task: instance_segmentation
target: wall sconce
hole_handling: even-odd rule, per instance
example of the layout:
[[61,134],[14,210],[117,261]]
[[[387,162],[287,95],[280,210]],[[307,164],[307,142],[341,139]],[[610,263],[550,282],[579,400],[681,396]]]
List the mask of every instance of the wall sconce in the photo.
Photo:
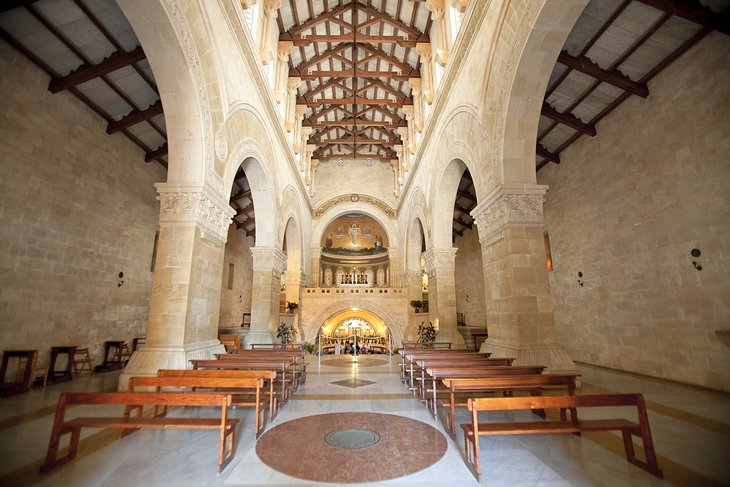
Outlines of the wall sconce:
[[[699,249],[695,248],[691,250],[691,256],[696,259],[700,257],[701,256],[701,252]],[[700,271],[703,269],[701,265],[695,260],[693,260],[692,263],[696,270]]]
[[579,271],[578,274],[578,279],[577,281],[580,287],[582,287],[584,286],[583,279],[583,273]]
[[119,272],[118,275],[118,287],[121,287],[125,282],[124,278],[124,274],[123,272]]

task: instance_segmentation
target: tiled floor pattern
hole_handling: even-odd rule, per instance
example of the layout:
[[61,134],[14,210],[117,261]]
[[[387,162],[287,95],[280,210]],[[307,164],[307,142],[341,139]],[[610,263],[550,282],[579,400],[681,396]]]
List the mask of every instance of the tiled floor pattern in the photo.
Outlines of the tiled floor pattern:
[[[625,461],[620,436],[613,433],[574,435],[534,435],[481,438],[483,485],[496,486],[697,486],[730,485],[730,395],[580,364],[583,379],[582,393],[609,392],[641,392],[646,397],[655,445],[665,477],[662,481]],[[324,481],[303,480],[270,467],[258,456],[253,431],[254,416],[249,408],[232,411],[239,420],[236,457],[221,475],[216,474],[218,435],[212,431],[172,430],[142,430],[120,440],[117,430],[83,430],[80,454],[74,461],[42,477],[37,473],[46,451],[55,407],[60,392],[114,390],[119,372],[81,376],[73,381],[0,400],[0,486],[141,486],[338,485],[334,476]],[[307,381],[282,409],[273,424],[267,426],[267,432],[290,421],[330,413],[381,413],[419,421],[443,433],[442,425],[400,383],[397,361],[366,367],[367,356],[345,367],[317,366],[317,357],[311,357]],[[462,440],[446,439],[446,453],[430,467],[395,479],[365,484],[430,487],[479,485],[464,465]],[[312,456],[308,442],[300,441],[280,452],[283,458],[317,469],[323,459]],[[367,380],[373,383],[356,387],[342,387],[337,381]],[[457,410],[457,423],[467,422],[467,410]],[[512,419],[510,413],[498,414],[493,420]],[[83,414],[87,406],[72,408],[72,414]],[[350,464],[345,460],[336,470],[348,469]],[[177,411],[176,414],[196,414],[192,411]],[[620,412],[630,419],[631,411]]]
[[[422,470],[433,465],[444,455],[447,449],[447,440],[440,431],[425,423],[394,414],[370,413],[328,413],[291,420],[274,427],[262,436],[256,445],[256,455],[267,465],[276,471],[298,478],[319,482],[355,483],[381,481],[405,476]],[[360,430],[367,439],[366,433],[371,433],[373,441],[360,448],[337,448],[326,441],[326,436],[339,432],[351,432]],[[306,456],[293,456],[286,453],[297,450],[301,445],[306,445]]]

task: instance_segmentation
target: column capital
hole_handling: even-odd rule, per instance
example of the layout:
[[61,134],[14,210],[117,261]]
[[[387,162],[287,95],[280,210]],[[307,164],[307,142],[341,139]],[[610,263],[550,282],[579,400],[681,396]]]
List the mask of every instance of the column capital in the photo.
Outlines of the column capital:
[[453,8],[463,14],[466,10],[467,7],[469,3],[469,0],[452,0],[452,4]]
[[207,238],[219,244],[226,244],[228,230],[235,212],[225,200],[203,185],[181,185],[166,183],[158,183],[154,185],[159,193],[157,198],[160,203],[160,223],[171,225],[185,225],[196,224],[201,230],[202,238]]
[[270,271],[276,276],[280,276],[286,265],[286,254],[277,248],[273,247],[254,247],[250,249],[253,259],[253,269],[256,270]]
[[429,276],[433,277],[438,270],[449,270],[453,271],[455,268],[455,258],[458,249],[454,247],[449,248],[432,248],[423,253],[422,255],[425,262],[425,269]]
[[275,17],[278,15],[278,11],[282,6],[282,0],[264,0],[263,4],[265,13],[268,16]]
[[300,77],[288,77],[287,82],[287,87],[290,93],[292,93],[291,89],[292,90],[295,90],[299,88],[301,84],[302,81]]
[[[408,105],[404,104],[403,106],[402,104],[402,109],[407,119],[408,120],[413,117],[414,113],[414,106],[412,105]],[[399,131],[402,128],[404,127],[399,127]]]
[[241,5],[244,10],[246,10],[256,5],[257,1],[258,0],[241,0]]
[[318,167],[320,163],[320,160],[318,159],[311,159],[310,163],[312,168],[314,169]]
[[294,43],[293,45],[293,41],[278,41],[278,47],[277,51],[279,54],[283,54],[287,56],[286,61],[284,62],[288,61],[288,57],[291,53],[293,49]]
[[418,55],[422,57],[424,62],[429,62],[432,55],[431,44],[430,42],[420,42],[416,44],[416,50]]
[[506,228],[513,226],[544,226],[543,209],[544,198],[549,186],[530,184],[505,184],[494,189],[485,199],[472,210],[471,215],[474,219],[479,229],[480,242],[483,246],[487,246],[501,239]]
[[408,78],[408,82],[409,86],[414,93],[421,90],[422,84],[421,78]]
[[[398,133],[401,137],[403,139],[407,138],[408,134],[408,128],[406,127],[397,127],[397,131]],[[394,145],[393,147],[396,152],[398,151],[398,147],[402,148],[404,146],[400,145]]]
[[307,105],[302,105],[299,104],[295,105],[295,114],[297,118],[303,118],[304,114],[305,114],[308,107]]
[[310,126],[303,126],[301,129],[301,134],[303,139],[306,140],[310,137],[314,129]]
[[439,20],[443,19],[445,12],[445,0],[426,0],[426,7],[432,14],[432,19]]

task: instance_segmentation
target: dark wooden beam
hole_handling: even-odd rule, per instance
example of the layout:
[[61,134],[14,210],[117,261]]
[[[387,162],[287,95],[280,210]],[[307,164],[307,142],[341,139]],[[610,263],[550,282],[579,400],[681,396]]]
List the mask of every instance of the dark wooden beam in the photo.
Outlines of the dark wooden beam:
[[311,71],[305,74],[303,72],[299,77],[303,80],[313,80],[321,77],[338,78],[351,78],[356,76],[358,78],[389,78],[401,81],[406,81],[410,78],[420,78],[420,72],[415,71],[407,73],[404,73],[400,71],[387,71],[345,70],[339,71],[317,70],[315,71]]
[[333,121],[321,123],[313,123],[305,126],[310,126],[316,129],[326,128],[331,126],[350,127],[350,126],[367,127],[371,126],[376,127],[387,127],[408,126],[405,124],[397,124],[384,121],[358,120],[355,122],[351,120],[341,120],[337,121]]
[[244,197],[250,196],[251,194],[251,189],[247,189],[249,190],[241,190],[231,197],[229,201],[229,204],[234,202]]
[[[374,46],[364,44],[358,47],[385,61],[389,63],[393,66],[400,69],[403,72],[410,72],[416,70],[412,66],[394,56],[392,56]],[[357,61],[359,66],[364,60],[362,61]]]
[[[352,34],[316,34],[318,35],[294,36],[284,36],[280,37],[280,41],[292,41],[295,46],[305,46],[314,43],[330,43],[351,42],[353,38]],[[431,42],[427,36],[422,36],[418,40],[414,39],[408,39],[401,36],[371,35],[358,35],[356,39],[357,43],[374,43],[372,44],[384,43],[397,44],[403,47],[416,47],[417,42]]]
[[126,53],[122,52],[116,52],[100,63],[90,66],[83,66],[74,71],[66,76],[52,79],[49,85],[49,92],[56,93],[68,89],[82,83],[109,73],[137,62],[145,58],[145,54],[141,47],[138,47],[132,51]]
[[1,13],[20,7],[24,7],[36,2],[38,0],[3,0],[0,5],[0,13]]
[[715,13],[708,7],[704,6],[695,0],[635,0],[639,2],[653,7],[702,26],[730,36],[730,22],[727,15],[720,15]]
[[290,76],[295,76],[294,72],[299,73],[306,72],[311,67],[329,58],[335,54],[337,54],[353,46],[353,42],[346,42],[338,45],[323,52],[318,55],[314,56],[310,59],[300,63],[291,71]]
[[646,98],[649,94],[648,87],[644,84],[635,82],[617,70],[605,70],[585,56],[574,57],[564,50],[562,50],[558,58],[558,62],[572,69],[582,72],[599,80],[605,82],[636,95]]
[[354,103],[360,105],[386,105],[395,108],[399,108],[406,104],[413,104],[407,102],[411,100],[399,101],[388,99],[371,99],[359,97],[353,98],[340,98],[330,99],[306,100],[300,97],[297,101],[297,104],[306,105],[310,107],[316,107],[322,105],[342,105],[346,106]]
[[321,140],[321,144],[331,145],[340,144],[349,145],[353,145],[353,143],[356,145],[379,145],[385,147],[391,147],[396,144],[393,142],[381,139],[361,139],[355,138],[354,141],[351,137],[350,139],[344,138],[346,139],[329,139]]
[[453,222],[465,228],[472,229],[473,225],[464,221],[460,218],[455,218],[454,217]]
[[341,5],[328,12],[323,12],[317,16],[306,21],[299,25],[295,25],[288,30],[288,34],[293,36],[298,35],[310,29],[347,11],[352,10],[354,4],[350,3],[350,4]]
[[358,12],[363,12],[388,24],[408,34],[409,39],[415,40],[425,36],[421,31],[414,27],[412,27],[393,17],[370,6],[364,4],[360,2],[356,2]]
[[457,230],[457,229],[452,227],[452,232],[455,238],[456,234],[457,235],[461,237],[463,237],[463,231]]
[[163,144],[155,150],[147,152],[145,156],[145,162],[149,162],[151,161],[167,155],[168,153],[168,145],[166,141],[164,144]]
[[537,155],[557,164],[560,164],[560,158],[558,154],[553,153],[549,151],[542,145],[538,143],[536,149]]
[[457,196],[466,198],[475,203],[477,203],[477,201],[476,197],[465,191],[459,190],[457,190]]
[[159,101],[142,111],[134,111],[117,121],[108,124],[106,131],[107,134],[112,134],[123,129],[147,120],[155,116],[163,113],[161,101]]
[[558,111],[546,102],[543,102],[541,114],[553,120],[575,129],[585,134],[592,136],[596,135],[595,126],[584,123],[577,117],[570,113],[562,113]]

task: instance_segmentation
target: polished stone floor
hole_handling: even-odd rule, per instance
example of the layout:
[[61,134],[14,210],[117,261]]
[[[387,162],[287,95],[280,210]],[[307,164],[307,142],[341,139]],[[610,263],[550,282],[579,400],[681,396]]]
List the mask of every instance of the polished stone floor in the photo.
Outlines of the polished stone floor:
[[[641,392],[647,400],[654,442],[665,477],[663,481],[626,462],[620,436],[611,432],[574,435],[482,437],[483,485],[506,486],[699,486],[730,485],[730,395],[579,364],[584,379],[580,393],[615,392]],[[305,480],[274,469],[260,459],[253,433],[254,418],[251,409],[238,409],[232,414],[240,419],[236,456],[222,474],[216,474],[218,435],[213,431],[169,430],[143,430],[120,440],[116,430],[83,430],[79,456],[71,463],[41,477],[37,472],[46,452],[57,396],[64,391],[114,390],[119,372],[86,376],[21,395],[0,400],[0,486],[136,486],[338,485],[337,476],[326,477],[327,482]],[[307,383],[297,391],[265,433],[296,419],[331,413],[379,413],[419,421],[443,433],[442,425],[401,385],[396,358],[389,364],[382,355],[352,361],[352,357],[328,358],[318,367],[316,356],[311,358]],[[469,486],[478,484],[464,465],[462,440],[453,441],[443,434],[446,450],[435,462],[419,471],[404,476],[367,485]],[[280,458],[318,471],[322,464],[310,440],[286,444]],[[363,466],[351,463],[356,456],[339,456],[340,470],[355,470]],[[372,462],[365,467],[386,472],[394,462]],[[466,410],[457,413],[457,424],[467,420]],[[85,406],[73,408],[74,414],[83,414]],[[343,486],[354,479],[339,477]],[[374,428],[360,427],[353,429],[370,431]],[[379,443],[367,447],[374,452]],[[506,413],[495,420],[511,417]]]

